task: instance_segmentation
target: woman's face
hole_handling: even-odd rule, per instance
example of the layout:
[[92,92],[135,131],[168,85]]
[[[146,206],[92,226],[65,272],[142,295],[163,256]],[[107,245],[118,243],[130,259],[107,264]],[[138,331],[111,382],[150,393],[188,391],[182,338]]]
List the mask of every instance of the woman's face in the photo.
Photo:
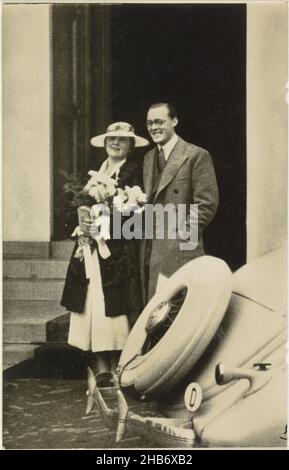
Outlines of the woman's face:
[[106,143],[105,145],[106,151],[109,157],[117,160],[118,159],[126,158],[129,152],[130,147],[131,145],[130,138],[128,137],[112,137],[112,136],[106,138]]

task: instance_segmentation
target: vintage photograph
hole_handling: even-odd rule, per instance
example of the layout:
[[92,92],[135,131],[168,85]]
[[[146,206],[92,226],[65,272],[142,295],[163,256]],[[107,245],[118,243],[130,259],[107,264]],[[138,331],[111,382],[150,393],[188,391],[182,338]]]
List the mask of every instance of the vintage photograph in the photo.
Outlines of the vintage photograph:
[[203,449],[287,448],[287,285],[288,75],[288,5],[286,1],[158,3],[104,3],[98,2],[2,3],[2,58],[3,310],[2,319],[3,413],[2,448],[7,450],[54,449]]

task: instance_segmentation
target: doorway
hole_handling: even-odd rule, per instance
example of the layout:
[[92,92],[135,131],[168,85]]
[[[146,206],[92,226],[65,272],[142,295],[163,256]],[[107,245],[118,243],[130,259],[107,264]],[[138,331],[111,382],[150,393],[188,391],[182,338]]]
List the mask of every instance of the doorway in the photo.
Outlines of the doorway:
[[[147,107],[154,101],[172,101],[178,110],[179,120],[177,131],[182,138],[208,150],[213,157],[220,193],[220,206],[216,217],[205,233],[205,245],[208,253],[223,258],[233,271],[246,262],[246,5],[206,4],[129,5],[53,5],[53,116],[54,180],[54,239],[59,240],[68,237],[65,226],[66,210],[62,197],[63,175],[58,171],[83,172],[95,167],[104,156],[102,152],[91,147],[89,141],[91,137],[104,131],[109,122],[124,120],[132,123],[140,135],[147,135],[145,124]],[[144,151],[139,151],[136,156],[141,164]]]

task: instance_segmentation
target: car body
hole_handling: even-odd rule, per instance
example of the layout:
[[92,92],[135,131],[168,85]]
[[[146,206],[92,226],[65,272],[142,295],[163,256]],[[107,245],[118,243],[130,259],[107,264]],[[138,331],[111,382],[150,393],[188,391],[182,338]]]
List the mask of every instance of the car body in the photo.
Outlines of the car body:
[[143,417],[129,411],[123,391],[117,385],[118,408],[115,412],[107,408],[99,389],[96,390],[96,402],[103,416],[112,420],[117,429],[117,440],[119,441],[126,429],[130,427],[137,433],[148,436],[161,446],[170,447],[272,447],[285,447],[287,434],[287,368],[286,359],[287,325],[286,307],[287,303],[287,264],[286,249],[282,247],[244,266],[233,274],[233,286],[229,304],[215,334],[202,355],[187,374],[170,390],[156,400],[157,416]]

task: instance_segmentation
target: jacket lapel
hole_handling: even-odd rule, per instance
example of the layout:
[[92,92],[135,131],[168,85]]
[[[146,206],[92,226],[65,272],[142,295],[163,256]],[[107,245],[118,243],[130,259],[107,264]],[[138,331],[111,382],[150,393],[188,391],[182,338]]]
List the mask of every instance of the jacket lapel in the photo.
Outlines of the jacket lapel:
[[162,174],[161,177],[158,188],[156,192],[154,200],[158,197],[159,193],[169,184],[176,174],[180,167],[187,159],[189,155],[185,155],[185,142],[179,137],[178,140],[170,155]]
[[153,188],[152,189],[153,181],[153,173],[154,165],[155,149],[152,149],[146,156],[144,162],[144,169],[143,173],[144,187],[145,192],[148,198],[149,199],[151,195]]

